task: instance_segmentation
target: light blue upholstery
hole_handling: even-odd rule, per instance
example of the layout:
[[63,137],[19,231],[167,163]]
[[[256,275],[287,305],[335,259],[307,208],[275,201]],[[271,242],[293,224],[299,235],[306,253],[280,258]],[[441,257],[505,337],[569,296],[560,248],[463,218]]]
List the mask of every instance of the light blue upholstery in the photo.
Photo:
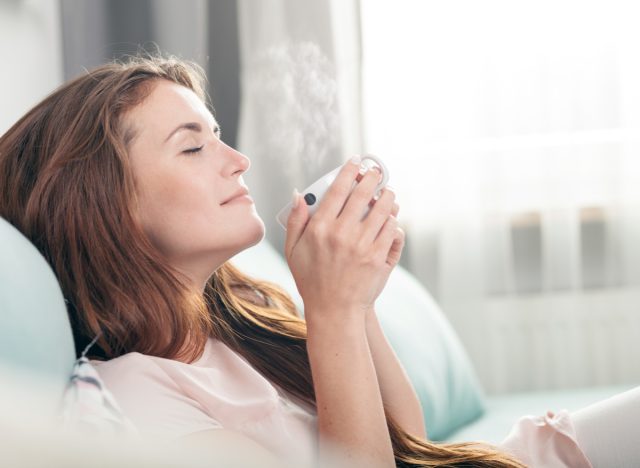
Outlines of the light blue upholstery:
[[484,408],[484,397],[480,384],[470,360],[457,335],[437,304],[428,292],[411,274],[398,265],[392,273],[385,288],[378,299],[376,309],[382,328],[412,382],[422,405],[429,438],[436,441],[444,439],[452,432],[480,416]]
[[[386,335],[414,386],[422,405],[429,436],[433,440],[441,440],[463,425],[479,417],[483,410],[483,394],[472,365],[456,334],[429,293],[405,270],[398,266],[392,273],[384,290],[377,301],[377,315]],[[272,281],[284,287],[293,297],[302,312],[302,302],[285,260],[268,242],[264,241],[256,246],[237,255],[232,262],[243,271],[257,278]]]
[[72,369],[75,358],[75,350],[69,321],[62,293],[52,270],[40,253],[18,230],[4,219],[0,217],[0,361],[13,367],[30,370],[42,375],[50,377],[53,387],[62,393]]
[[231,263],[238,267],[242,272],[251,276],[256,279],[270,281],[284,288],[291,296],[298,309],[303,313],[303,302],[297,290],[296,286],[285,259],[282,256],[268,241],[264,240],[257,245],[243,251],[232,258]]
[[[557,411],[563,409],[573,411],[628,389],[631,386],[613,386],[555,391],[543,391],[484,397],[472,366],[457,336],[438,306],[424,288],[404,268],[396,267],[378,301],[377,308],[378,316],[385,333],[407,372],[420,398],[430,439],[455,442],[481,440],[493,443],[501,442],[518,419],[526,414],[543,415],[548,410]],[[265,241],[233,258],[233,263],[249,275],[277,283],[288,291],[301,311],[303,305],[285,260],[271,245]]]
[[[505,436],[514,422],[524,414],[544,414],[545,410],[575,409],[612,395],[629,387],[609,387],[558,392],[535,392],[484,399],[470,362],[456,335],[437,305],[422,286],[406,271],[398,267],[392,274],[386,287],[378,301],[378,315],[386,334],[404,366],[421,400],[430,439],[447,441],[482,440],[497,443]],[[75,359],[74,344],[63,298],[58,284],[50,267],[34,246],[11,225],[0,217],[0,364],[29,370],[50,378],[53,391],[61,394],[69,376]],[[264,241],[234,257],[233,262],[243,271],[257,278],[269,280],[283,286],[291,295],[302,312],[303,304],[285,261],[271,245]]]

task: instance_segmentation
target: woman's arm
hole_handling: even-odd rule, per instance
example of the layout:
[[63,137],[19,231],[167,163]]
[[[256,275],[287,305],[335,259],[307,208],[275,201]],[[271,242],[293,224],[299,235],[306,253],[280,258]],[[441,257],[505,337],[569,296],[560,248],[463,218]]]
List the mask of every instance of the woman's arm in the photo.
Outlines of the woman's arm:
[[370,348],[383,401],[389,414],[400,426],[406,432],[417,437],[423,438],[427,437],[422,408],[415,391],[405,371],[383,332],[374,309],[370,309],[366,316],[366,331],[368,343]]
[[365,466],[396,466],[375,369],[366,334],[366,313],[375,303],[399,257],[404,243],[404,233],[398,228],[397,219],[391,214],[394,207],[394,192],[384,189],[364,220],[362,214],[373,198],[380,179],[379,172],[369,170],[353,185],[359,175],[360,160],[356,157],[343,166],[311,219],[307,205],[296,192],[287,224],[285,255],[303,301],[307,326],[307,346],[316,396],[320,445],[324,448],[337,441],[333,448],[360,464],[366,460]]
[[[307,345],[316,396],[320,453],[336,456],[351,462],[349,466],[368,466],[393,467],[395,463],[375,370],[367,339],[362,317],[347,311],[343,311],[344,320],[338,328],[334,324],[308,321],[308,336]],[[319,316],[319,312],[313,310],[311,315]]]

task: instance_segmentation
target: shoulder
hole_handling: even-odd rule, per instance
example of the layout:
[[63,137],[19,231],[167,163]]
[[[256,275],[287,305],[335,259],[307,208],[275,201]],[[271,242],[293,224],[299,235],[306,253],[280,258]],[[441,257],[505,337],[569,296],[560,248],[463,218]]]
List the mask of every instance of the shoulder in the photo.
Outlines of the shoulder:
[[[105,386],[113,395],[127,417],[133,421],[143,435],[172,439],[195,431],[220,428],[221,424],[203,409],[203,405],[184,389],[176,377],[180,375],[179,369],[188,365],[180,362],[137,353],[130,353],[108,361],[92,361]],[[174,367],[178,369],[173,376],[169,374]]]
[[135,352],[106,361],[91,361],[106,388],[114,395],[117,401],[127,413],[158,404],[166,404],[181,398],[181,389],[169,375],[156,362],[156,358]]
[[108,373],[116,370],[120,372],[124,371],[128,371],[142,367],[146,367],[154,361],[155,357],[135,352],[131,352],[115,358],[107,360],[90,360],[91,364],[102,373]]
[[104,361],[90,361],[95,368],[100,376],[113,391],[115,387],[150,384],[169,383],[171,380],[165,371],[157,363],[155,357],[149,356],[136,352],[132,352],[110,360]]

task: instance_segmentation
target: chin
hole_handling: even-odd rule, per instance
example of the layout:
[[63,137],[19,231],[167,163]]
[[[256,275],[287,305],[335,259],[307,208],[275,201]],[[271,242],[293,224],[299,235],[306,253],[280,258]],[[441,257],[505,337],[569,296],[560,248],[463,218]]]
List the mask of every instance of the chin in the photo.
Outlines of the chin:
[[252,239],[251,244],[246,247],[249,247],[258,244],[264,238],[265,234],[265,225],[262,219],[256,214],[256,221]]
[[241,244],[239,247],[238,252],[242,251],[255,245],[262,241],[265,235],[265,225],[262,219],[256,214],[254,218],[250,224],[248,222],[247,227],[245,232],[243,232]]

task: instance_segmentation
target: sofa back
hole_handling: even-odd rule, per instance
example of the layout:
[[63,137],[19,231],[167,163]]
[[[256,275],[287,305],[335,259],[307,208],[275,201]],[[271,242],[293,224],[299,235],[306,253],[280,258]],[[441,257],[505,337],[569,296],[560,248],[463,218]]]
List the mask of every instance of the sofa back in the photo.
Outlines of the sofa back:
[[[483,393],[467,354],[447,319],[429,293],[409,272],[397,265],[377,303],[377,314],[387,337],[407,372],[421,401],[430,439],[443,440],[455,430],[478,417],[484,409]],[[53,272],[38,250],[17,229],[0,217],[0,364],[28,370],[50,378],[54,391],[61,396],[70,375],[75,358],[75,350],[69,320],[61,291]],[[232,263],[258,279],[270,280],[288,291],[303,314],[303,304],[285,260],[268,241],[264,240],[257,245],[244,251],[232,259]]]
[[[454,431],[479,417],[484,412],[484,395],[472,364],[456,333],[445,315],[429,293],[410,272],[398,265],[391,274],[385,287],[376,302],[376,313],[386,336],[407,373],[421,402],[429,439],[442,441]],[[300,312],[304,313],[302,300],[295,286],[295,282],[283,257],[268,241],[264,240],[259,244],[236,255],[231,262],[244,272],[258,279],[268,280],[281,286],[291,295]]]
[[62,395],[72,369],[75,358],[75,349],[70,325],[62,293],[54,273],[45,259],[29,240],[7,221],[0,217],[0,364],[7,366],[27,370],[49,378],[53,390]]

